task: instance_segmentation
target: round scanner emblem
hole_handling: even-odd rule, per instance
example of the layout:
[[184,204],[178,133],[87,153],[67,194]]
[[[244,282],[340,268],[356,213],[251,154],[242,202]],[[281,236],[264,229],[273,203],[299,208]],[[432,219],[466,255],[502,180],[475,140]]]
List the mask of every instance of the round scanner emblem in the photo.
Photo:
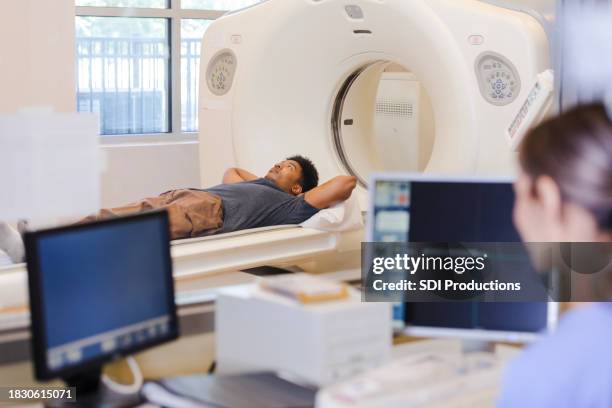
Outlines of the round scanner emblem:
[[209,90],[214,94],[219,96],[227,94],[231,88],[236,70],[237,63],[235,54],[230,50],[223,50],[213,57],[209,63],[206,77]]
[[515,66],[506,58],[498,54],[491,52],[487,52],[480,56],[476,64],[476,70],[482,95],[488,102],[494,105],[503,106],[512,103],[517,97],[521,88],[521,81]]

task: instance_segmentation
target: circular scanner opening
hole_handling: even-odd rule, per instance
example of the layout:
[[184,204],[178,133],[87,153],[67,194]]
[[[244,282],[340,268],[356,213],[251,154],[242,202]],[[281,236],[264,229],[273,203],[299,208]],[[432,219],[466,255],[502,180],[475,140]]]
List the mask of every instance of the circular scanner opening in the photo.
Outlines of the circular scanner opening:
[[429,162],[432,153],[435,134],[434,115],[429,96],[416,75],[407,68],[389,61],[377,61],[361,68],[350,75],[343,84],[335,100],[332,118],[332,128],[336,153],[345,170],[358,178],[360,184],[366,188],[370,174],[376,172],[423,172]]

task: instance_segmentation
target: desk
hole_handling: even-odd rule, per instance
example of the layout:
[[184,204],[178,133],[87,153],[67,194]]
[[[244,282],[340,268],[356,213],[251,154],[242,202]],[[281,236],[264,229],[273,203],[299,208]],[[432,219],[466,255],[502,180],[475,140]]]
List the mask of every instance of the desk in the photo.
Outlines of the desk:
[[315,395],[318,389],[304,387],[280,378],[272,373],[253,373],[229,376],[203,375],[174,378],[160,382],[164,387],[157,384],[145,385],[144,394],[152,400],[157,401],[159,396],[172,397],[176,395],[184,396],[191,400],[202,402],[209,406],[233,408],[307,408],[314,407]]
[[[147,378],[154,379],[180,374],[205,373],[214,359],[214,304],[218,288],[255,282],[258,277],[242,272],[229,272],[222,274],[210,275],[178,279],[175,284],[181,337],[178,341],[138,354],[137,360]],[[29,314],[26,306],[0,310],[0,384],[39,385],[32,376],[32,366],[30,362],[29,325]],[[343,281],[359,279],[359,270],[341,270],[324,275],[333,280]]]
[[[211,406],[223,408],[314,408],[316,389],[303,387],[282,379],[271,373],[254,373],[234,376],[197,375],[171,378],[155,383],[146,384],[141,391],[147,398],[164,405],[176,405],[183,401],[200,403],[204,406]],[[142,398],[135,394],[124,401],[129,404],[138,403]],[[140,403],[139,408],[158,406],[150,403]],[[21,406],[42,407],[42,404],[25,404]],[[77,403],[79,403],[79,397],[77,393]],[[79,404],[84,404],[83,398]]]

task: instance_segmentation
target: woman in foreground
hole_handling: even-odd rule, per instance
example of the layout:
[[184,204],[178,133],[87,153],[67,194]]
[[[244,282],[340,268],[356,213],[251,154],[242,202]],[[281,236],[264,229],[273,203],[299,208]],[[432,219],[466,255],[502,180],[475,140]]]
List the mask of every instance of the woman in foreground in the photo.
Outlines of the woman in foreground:
[[[516,183],[515,223],[524,242],[612,242],[612,124],[603,105],[595,104],[576,108],[539,126],[528,135],[521,148],[520,157],[521,173]],[[510,364],[505,375],[498,407],[612,407],[612,303],[602,302],[593,304],[585,304],[565,314],[556,330],[526,350]],[[607,296],[612,300],[612,292]]]

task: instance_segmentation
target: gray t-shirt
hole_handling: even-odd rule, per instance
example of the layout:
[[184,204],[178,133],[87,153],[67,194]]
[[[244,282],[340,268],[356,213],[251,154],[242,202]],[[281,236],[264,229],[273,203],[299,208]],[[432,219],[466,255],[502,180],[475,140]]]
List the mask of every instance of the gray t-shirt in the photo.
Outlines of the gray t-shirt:
[[224,184],[203,190],[221,197],[223,204],[224,216],[223,225],[219,233],[226,233],[240,230],[277,225],[300,224],[316,214],[319,210],[313,207],[304,200],[303,196],[297,197],[283,191],[272,182],[265,179],[258,179],[253,181],[231,184]]

